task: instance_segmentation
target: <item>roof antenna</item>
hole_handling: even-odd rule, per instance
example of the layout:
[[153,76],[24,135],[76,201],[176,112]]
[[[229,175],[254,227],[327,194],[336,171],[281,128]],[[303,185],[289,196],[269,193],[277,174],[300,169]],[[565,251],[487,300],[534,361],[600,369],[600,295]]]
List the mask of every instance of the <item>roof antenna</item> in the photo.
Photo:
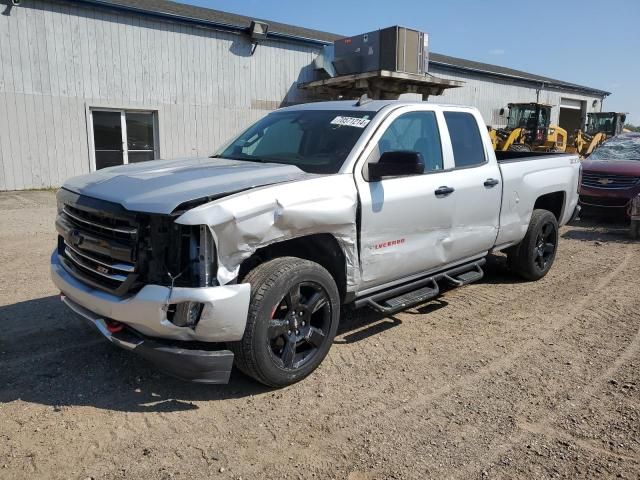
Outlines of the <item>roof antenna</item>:
[[368,97],[367,93],[364,93],[358,100],[355,104],[355,106],[361,106],[372,101],[372,99]]

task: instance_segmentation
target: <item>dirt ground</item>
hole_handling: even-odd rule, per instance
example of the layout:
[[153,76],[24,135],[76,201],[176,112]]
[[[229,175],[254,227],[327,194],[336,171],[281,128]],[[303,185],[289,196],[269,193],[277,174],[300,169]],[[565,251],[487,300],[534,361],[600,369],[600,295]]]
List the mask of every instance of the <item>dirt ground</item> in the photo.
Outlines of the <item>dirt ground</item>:
[[280,390],[269,390],[235,372],[227,386],[207,386],[184,383],[156,372],[143,361],[104,342],[94,330],[63,307],[48,276],[48,258],[56,240],[53,227],[55,204],[52,192],[0,193],[0,478],[58,479],[191,478],[235,479],[330,478],[354,480],[448,478],[640,478],[640,244],[629,241],[624,224],[580,222],[562,229],[559,255],[548,277],[536,283],[525,283],[510,274],[499,257],[492,260],[483,282],[446,292],[440,299],[387,319],[368,310],[347,314],[330,354],[320,368],[302,383]]

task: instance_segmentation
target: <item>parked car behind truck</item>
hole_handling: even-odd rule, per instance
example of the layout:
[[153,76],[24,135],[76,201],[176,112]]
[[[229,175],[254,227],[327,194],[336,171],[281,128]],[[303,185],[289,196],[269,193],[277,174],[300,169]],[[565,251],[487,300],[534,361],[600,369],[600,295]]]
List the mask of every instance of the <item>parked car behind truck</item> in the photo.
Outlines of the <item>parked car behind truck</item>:
[[580,202],[585,210],[591,209],[623,214],[628,214],[631,200],[640,195],[640,133],[623,133],[608,140],[592,153],[583,163],[583,172],[580,189]]
[[168,373],[194,381],[227,383],[233,362],[244,372],[270,387],[291,384],[310,374],[326,356],[337,330],[341,305],[369,306],[387,315],[437,296],[442,284],[461,286],[481,278],[487,253],[504,250],[513,269],[528,280],[538,280],[550,270],[558,249],[558,227],[568,221],[578,201],[579,158],[573,155],[540,155],[505,152],[498,162],[480,114],[474,108],[395,101],[340,101],[287,107],[265,116],[210,158],[151,162],[107,169],[69,180],[58,193],[58,246],[51,256],[51,273],[66,305],[93,323],[111,342],[145,356]]

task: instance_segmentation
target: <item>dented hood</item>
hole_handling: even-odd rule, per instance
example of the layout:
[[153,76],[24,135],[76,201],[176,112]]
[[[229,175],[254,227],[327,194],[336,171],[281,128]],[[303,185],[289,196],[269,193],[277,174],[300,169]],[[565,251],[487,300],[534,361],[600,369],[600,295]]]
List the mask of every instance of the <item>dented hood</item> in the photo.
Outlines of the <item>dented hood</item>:
[[167,214],[171,213],[182,203],[208,197],[217,197],[255,187],[314,177],[295,166],[272,163],[263,163],[215,158],[197,158],[192,159],[152,161],[109,168],[73,178],[64,183],[63,188],[79,194],[120,204],[127,210],[141,212]]

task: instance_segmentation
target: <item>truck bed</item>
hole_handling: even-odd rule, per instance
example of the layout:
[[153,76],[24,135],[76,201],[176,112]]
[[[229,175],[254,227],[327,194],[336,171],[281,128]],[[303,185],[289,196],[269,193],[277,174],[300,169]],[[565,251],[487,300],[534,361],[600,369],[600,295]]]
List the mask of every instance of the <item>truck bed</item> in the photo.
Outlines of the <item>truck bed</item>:
[[531,152],[509,151],[496,151],[495,154],[498,162],[500,163],[511,162],[544,158],[551,156],[555,156],[557,157],[575,155],[575,154],[564,153],[560,152]]
[[496,152],[503,181],[503,197],[500,218],[500,230],[496,242],[498,246],[519,241],[525,235],[536,199],[553,192],[561,192],[565,206],[561,212],[557,212],[558,222],[561,226],[569,220],[577,203],[577,190],[579,171],[579,158],[577,154],[569,154],[553,152]]

